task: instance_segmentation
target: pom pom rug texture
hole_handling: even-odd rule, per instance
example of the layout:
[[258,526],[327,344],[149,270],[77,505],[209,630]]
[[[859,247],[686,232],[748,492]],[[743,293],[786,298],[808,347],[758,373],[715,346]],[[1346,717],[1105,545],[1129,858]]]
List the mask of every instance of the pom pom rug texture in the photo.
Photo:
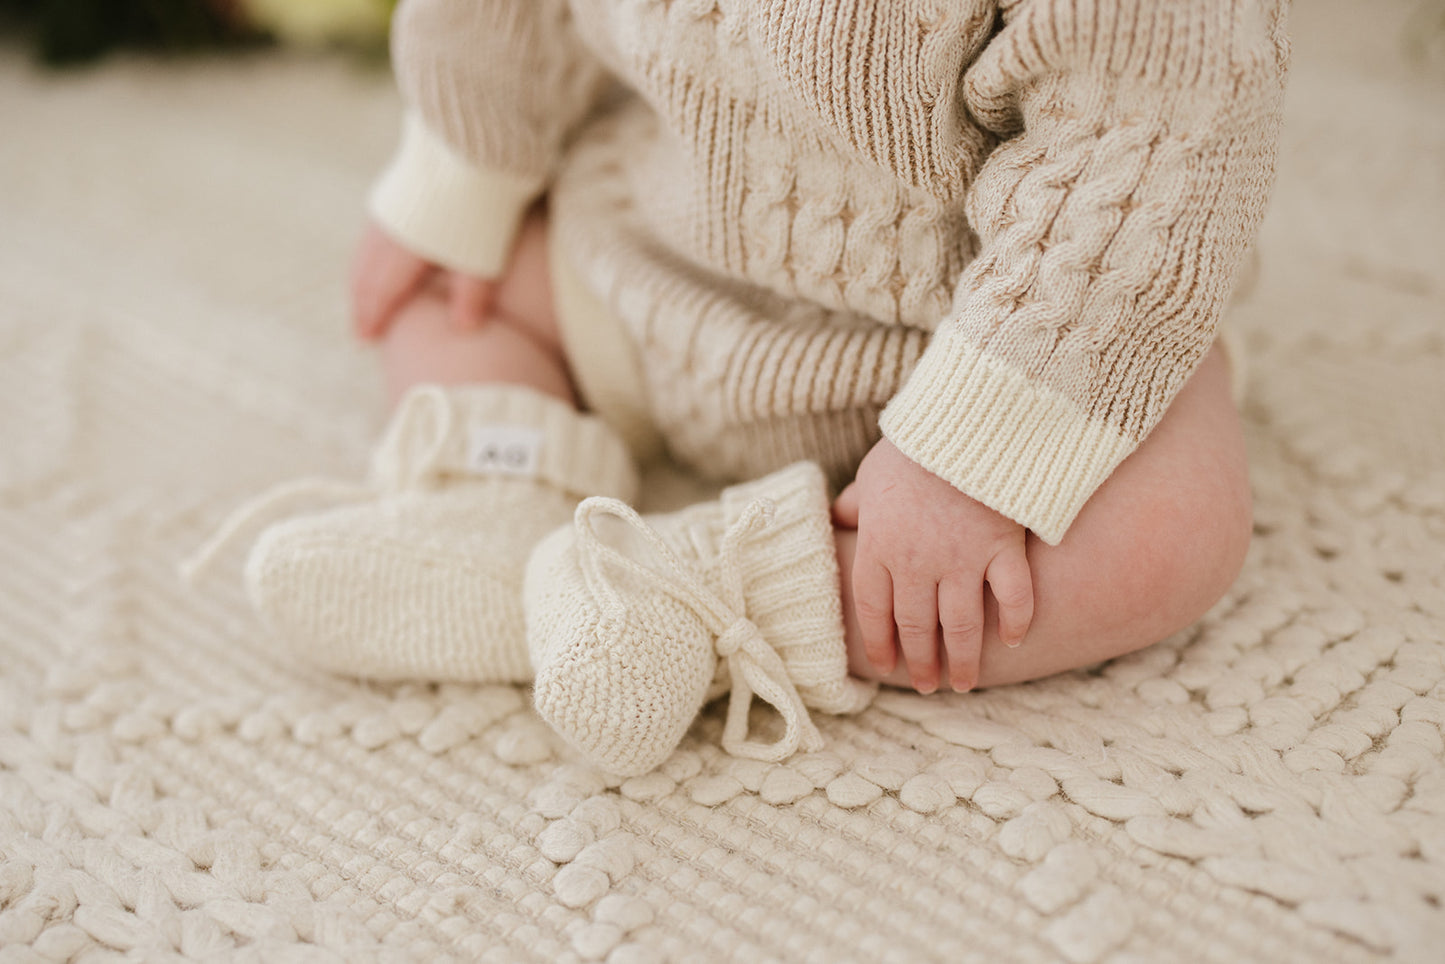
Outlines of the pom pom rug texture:
[[[861,715],[816,718],[825,747],[772,764],[721,752],[722,706],[710,707],[656,771],[623,781],[587,767],[531,710],[526,686],[366,684],[309,668],[268,636],[243,599],[238,552],[193,591],[177,580],[176,566],[238,502],[274,483],[309,473],[359,478],[386,413],[372,357],[346,337],[344,275],[366,188],[398,131],[399,107],[388,78],[325,59],[273,54],[166,64],[119,59],[82,74],[46,74],[9,46],[0,55],[0,575],[0,962],[200,959],[271,961],[1021,961],[1439,961],[1445,932],[1445,69],[1437,4],[1296,4],[1294,65],[1275,201],[1261,237],[1259,285],[1227,320],[1248,350],[1247,428],[1257,505],[1256,538],[1239,582],[1200,624],[1129,658],[1033,684],[931,698],[887,690]],[[691,495],[688,482],[657,468],[644,479],[644,508],[670,509]]]

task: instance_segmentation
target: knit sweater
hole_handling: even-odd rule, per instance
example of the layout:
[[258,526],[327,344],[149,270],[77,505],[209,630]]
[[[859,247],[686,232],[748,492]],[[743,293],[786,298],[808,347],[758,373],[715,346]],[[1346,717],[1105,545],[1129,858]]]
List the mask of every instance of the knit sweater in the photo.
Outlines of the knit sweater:
[[927,349],[882,414],[881,429],[908,457],[1055,544],[1094,491],[1154,427],[1213,341],[1218,320],[1263,212],[1272,177],[1287,56],[1282,0],[522,0],[405,0],[395,23],[394,52],[399,81],[411,111],[399,156],[373,196],[373,213],[406,244],[446,265],[486,276],[500,269],[522,213],[565,162],[571,141],[605,104],[622,100],[655,116],[616,174],[657,243],[707,274],[880,323],[932,331]]

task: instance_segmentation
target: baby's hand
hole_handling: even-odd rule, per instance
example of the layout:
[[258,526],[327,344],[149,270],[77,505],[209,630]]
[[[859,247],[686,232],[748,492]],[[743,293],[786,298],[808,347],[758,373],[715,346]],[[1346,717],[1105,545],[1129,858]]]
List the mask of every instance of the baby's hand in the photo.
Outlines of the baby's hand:
[[903,455],[891,442],[883,438],[865,457],[855,478],[834,503],[834,519],[839,525],[859,529],[853,575],[855,606],[869,661],[885,676],[896,668],[895,627],[913,687],[931,693],[940,683],[939,631],[942,627],[952,689],[962,692],[977,684],[985,618],[983,586],[985,581],[999,603],[999,634],[1004,643],[1014,647],[1022,641],[1033,616],[1033,591],[1022,526],[981,504]]
[[448,292],[452,318],[458,330],[478,329],[484,324],[495,296],[497,284],[494,280],[478,278],[442,268],[419,257],[395,241],[372,221],[367,226],[353,264],[351,284],[354,328],[360,338],[368,340],[379,338],[385,333],[396,313],[433,275],[439,275]]

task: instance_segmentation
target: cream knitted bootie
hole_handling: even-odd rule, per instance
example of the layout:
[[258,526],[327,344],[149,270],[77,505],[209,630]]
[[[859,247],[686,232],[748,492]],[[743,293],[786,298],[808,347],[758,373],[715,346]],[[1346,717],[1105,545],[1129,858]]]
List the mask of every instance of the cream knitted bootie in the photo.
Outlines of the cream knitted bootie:
[[[638,775],[654,769],[673,752],[710,693],[715,676],[731,694],[722,746],[734,755],[778,762],[799,749],[820,750],[823,741],[808,715],[808,707],[838,714],[863,709],[876,688],[848,677],[838,571],[826,487],[821,471],[811,463],[800,463],[761,479],[724,490],[719,500],[666,515],[643,517],[615,499],[590,498],[577,507],[574,523],[551,534],[537,546],[528,562],[525,591],[529,647],[535,668],[534,699],[541,716],[597,766],[620,775]],[[748,740],[748,714],[753,694],[775,707],[782,719],[783,733],[772,744]]]
[[522,606],[522,577],[529,552],[544,535],[569,519],[579,499],[591,494],[631,498],[638,481],[628,450],[606,424],[548,396],[519,386],[419,387],[404,397],[374,455],[369,487],[304,480],[262,498],[270,504],[243,507],[234,526],[295,496],[322,497],[359,503],[297,516],[268,527],[257,540],[245,566],[248,596],[266,622],[298,659],[328,671],[377,679],[521,682],[531,679]]

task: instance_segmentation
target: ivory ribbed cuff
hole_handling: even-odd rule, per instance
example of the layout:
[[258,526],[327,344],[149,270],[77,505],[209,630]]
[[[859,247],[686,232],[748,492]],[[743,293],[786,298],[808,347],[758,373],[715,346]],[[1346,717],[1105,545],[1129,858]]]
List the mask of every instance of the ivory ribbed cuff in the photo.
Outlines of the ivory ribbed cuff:
[[760,479],[727,488],[720,495],[723,528],[733,525],[755,499],[767,498],[777,506],[773,524],[750,541],[745,554],[744,584],[748,615],[781,657],[806,706],[835,714],[859,712],[871,702],[877,687],[848,676],[839,572],[825,476],[814,463],[799,463]]
[[1048,544],[1056,546],[1093,492],[1138,444],[1097,419],[1090,419],[1063,395],[994,360],[947,328],[940,329],[902,390],[892,399],[879,420],[883,432],[905,455],[975,499],[1030,529]]
[[505,268],[517,230],[528,207],[543,191],[546,179],[475,167],[427,128],[415,113],[405,116],[401,143],[392,161],[372,190],[369,200],[369,212],[392,237],[413,252],[450,269],[483,278],[495,278]]
[[528,466],[520,473],[543,481],[579,499],[593,494],[631,500],[639,487],[637,471],[628,447],[600,417],[578,412],[570,405],[548,395],[521,386],[501,384],[450,387],[446,390],[457,421],[442,443],[433,470],[438,474],[472,475],[487,472],[479,462],[478,444],[484,445],[499,430],[516,429],[531,430]]

